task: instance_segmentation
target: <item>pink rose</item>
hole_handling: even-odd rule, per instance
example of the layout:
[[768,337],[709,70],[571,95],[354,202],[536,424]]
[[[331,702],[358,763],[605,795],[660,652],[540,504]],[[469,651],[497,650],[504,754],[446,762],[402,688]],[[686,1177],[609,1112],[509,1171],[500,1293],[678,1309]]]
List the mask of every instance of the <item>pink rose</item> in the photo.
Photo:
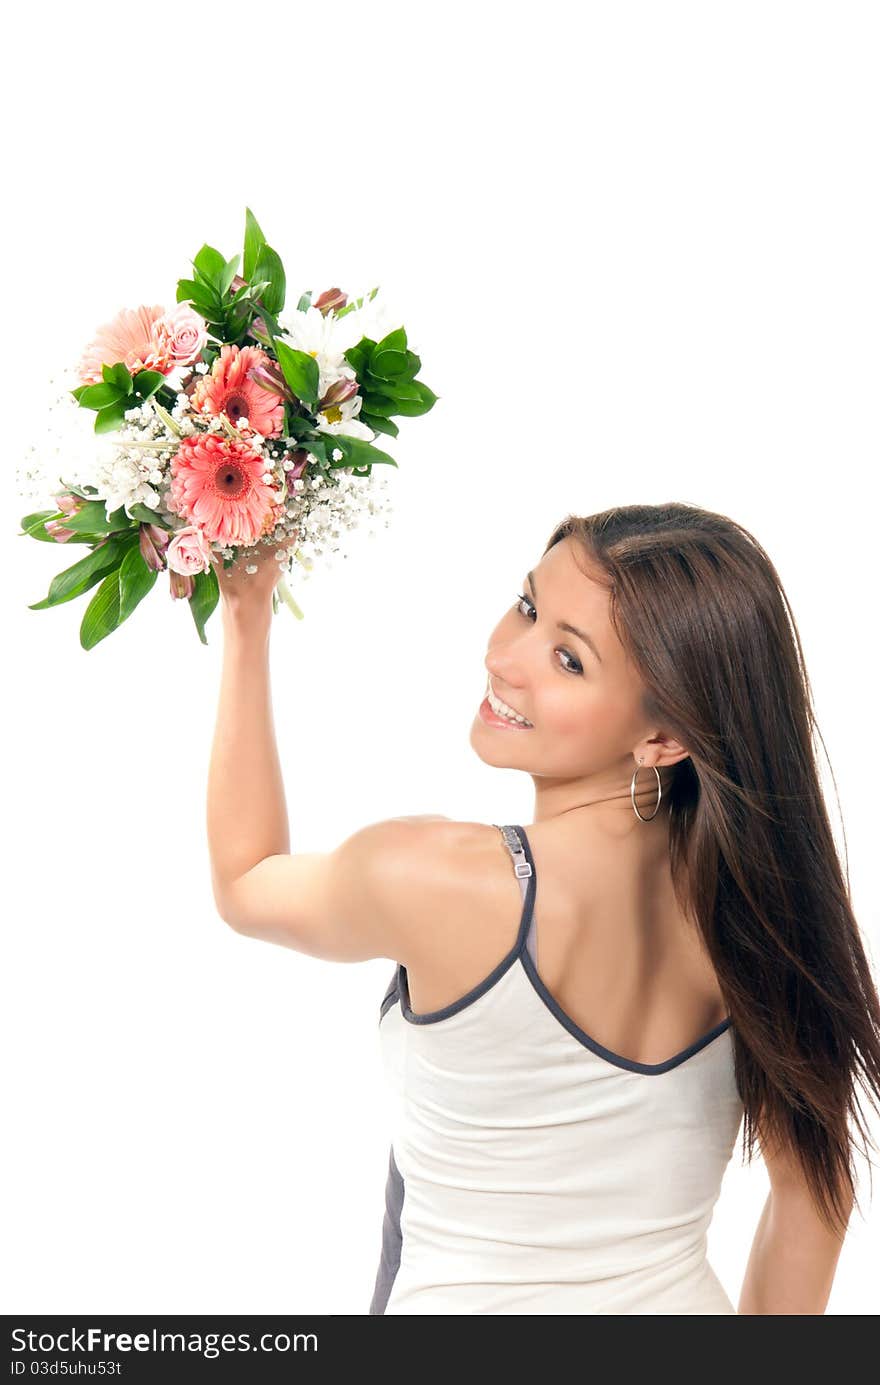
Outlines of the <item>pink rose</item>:
[[197,525],[188,525],[176,532],[166,551],[166,562],[169,569],[183,576],[190,576],[199,572],[206,572],[211,569],[213,552],[202,530]]
[[173,367],[188,365],[199,357],[207,341],[206,323],[187,302],[183,302],[165,314],[154,326],[154,336],[157,344],[171,360]]

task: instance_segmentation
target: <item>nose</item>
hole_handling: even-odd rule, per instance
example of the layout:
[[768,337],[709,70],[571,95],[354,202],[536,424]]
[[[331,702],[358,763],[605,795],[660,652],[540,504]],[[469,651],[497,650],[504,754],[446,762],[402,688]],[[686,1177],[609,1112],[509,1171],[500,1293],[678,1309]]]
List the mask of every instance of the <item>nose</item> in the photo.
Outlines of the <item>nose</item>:
[[511,649],[498,646],[488,652],[484,662],[491,685],[495,694],[513,705],[514,699],[525,687],[525,682],[520,668]]

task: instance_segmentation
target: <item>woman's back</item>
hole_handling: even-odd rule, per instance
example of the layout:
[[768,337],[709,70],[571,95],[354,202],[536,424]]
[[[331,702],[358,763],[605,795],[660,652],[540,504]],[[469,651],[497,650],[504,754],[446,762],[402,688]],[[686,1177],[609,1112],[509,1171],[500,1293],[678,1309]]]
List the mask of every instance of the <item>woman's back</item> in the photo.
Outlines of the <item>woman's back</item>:
[[[519,929],[499,948],[493,922],[468,948],[449,946],[447,963],[426,968],[413,987],[407,968],[399,963],[380,1006],[380,1036],[394,1112],[381,1257],[370,1313],[731,1313],[735,1311],[706,1261],[706,1232],[741,1121],[729,1021],[719,1017],[720,996],[693,940],[665,933],[656,918],[642,939],[625,930],[617,936],[617,979],[601,958],[602,929],[583,943],[584,932],[566,925],[573,892],[547,888],[551,920],[542,934],[537,867],[526,830],[518,827],[493,828],[521,889]],[[631,982],[642,966],[653,976],[671,964],[695,1017],[710,1016],[710,1028],[693,1030],[657,1061],[641,1061],[606,1045],[613,1026],[606,1019],[602,1044],[585,1024],[585,1010],[598,1008],[596,978],[590,987],[583,971],[591,956],[624,1009],[639,997]],[[673,990],[645,1023],[629,1026],[643,1036],[638,1046],[654,1047],[681,1022]]]
[[[697,926],[684,918],[672,887],[665,833],[658,820],[653,844],[646,848],[644,828],[630,844],[596,830],[589,836],[581,825],[567,835],[556,821],[524,828],[536,866],[535,937],[539,975],[561,1006],[588,1032],[616,1052],[650,1063],[677,1052],[726,1016],[726,1006]],[[432,822],[444,879],[425,869],[424,946],[406,968],[412,1009],[423,1014],[444,1008],[477,986],[514,945],[522,915],[522,897],[501,830],[495,825],[421,818]],[[457,865],[457,880],[450,879],[449,860]]]

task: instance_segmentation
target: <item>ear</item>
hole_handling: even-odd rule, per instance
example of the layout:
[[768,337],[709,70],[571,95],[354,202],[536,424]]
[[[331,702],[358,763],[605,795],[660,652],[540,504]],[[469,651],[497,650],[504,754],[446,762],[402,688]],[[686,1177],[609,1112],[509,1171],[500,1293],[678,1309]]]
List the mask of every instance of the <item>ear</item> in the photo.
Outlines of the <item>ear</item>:
[[655,765],[660,769],[672,766],[689,756],[689,751],[675,737],[657,733],[636,747],[634,752],[636,761],[643,755],[645,765]]

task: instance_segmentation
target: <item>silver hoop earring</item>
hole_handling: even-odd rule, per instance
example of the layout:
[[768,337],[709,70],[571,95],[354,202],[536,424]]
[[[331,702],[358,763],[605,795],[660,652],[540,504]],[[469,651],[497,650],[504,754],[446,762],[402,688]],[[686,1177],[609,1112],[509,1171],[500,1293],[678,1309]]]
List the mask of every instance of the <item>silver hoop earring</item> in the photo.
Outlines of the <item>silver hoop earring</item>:
[[634,811],[639,819],[644,822],[651,821],[659,809],[662,793],[662,787],[659,772],[655,764],[653,767],[657,781],[658,796],[656,805],[653,813],[647,818],[641,815],[636,805],[635,796],[635,791],[637,775],[641,766],[643,761],[643,757],[639,757],[638,765],[632,776],[631,783],[631,798]]

